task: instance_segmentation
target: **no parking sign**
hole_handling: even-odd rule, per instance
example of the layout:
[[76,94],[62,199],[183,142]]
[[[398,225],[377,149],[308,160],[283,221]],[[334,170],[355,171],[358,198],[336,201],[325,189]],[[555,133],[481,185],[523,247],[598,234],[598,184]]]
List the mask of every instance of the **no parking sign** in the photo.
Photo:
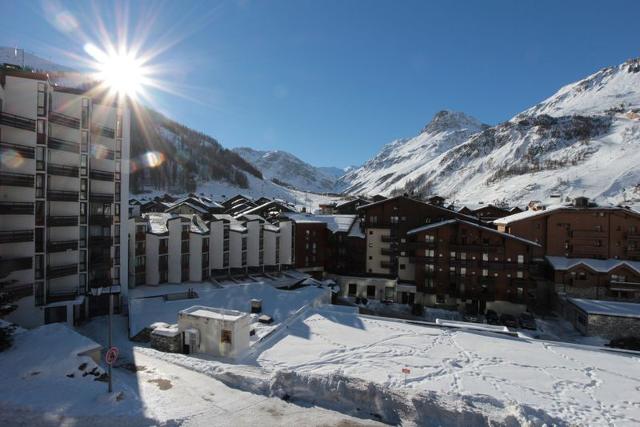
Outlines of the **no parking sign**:
[[107,364],[112,365],[117,359],[119,352],[118,348],[116,347],[111,347],[107,352],[105,356],[105,360]]

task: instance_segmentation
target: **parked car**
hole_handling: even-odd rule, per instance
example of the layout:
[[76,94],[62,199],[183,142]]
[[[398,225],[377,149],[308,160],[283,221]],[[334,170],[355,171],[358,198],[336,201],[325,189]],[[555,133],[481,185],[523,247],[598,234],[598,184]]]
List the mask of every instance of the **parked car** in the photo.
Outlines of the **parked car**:
[[526,329],[533,330],[537,330],[537,326],[536,321],[533,315],[529,313],[525,312],[521,313],[518,319],[521,328]]
[[487,323],[491,325],[499,325],[499,318],[497,313],[493,310],[488,310],[486,311],[485,318]]
[[512,328],[518,328],[518,322],[515,316],[508,314],[504,314],[500,315],[500,323],[501,323],[505,326]]

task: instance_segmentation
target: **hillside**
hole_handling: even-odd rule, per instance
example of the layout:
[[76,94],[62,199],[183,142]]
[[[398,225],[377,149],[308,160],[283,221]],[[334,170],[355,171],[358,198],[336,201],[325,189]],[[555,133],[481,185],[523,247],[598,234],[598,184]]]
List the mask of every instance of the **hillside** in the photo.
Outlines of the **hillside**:
[[561,88],[556,94],[505,122],[492,127],[479,126],[466,116],[457,114],[458,120],[446,120],[435,132],[428,132],[429,127],[451,113],[439,113],[421,134],[414,138],[396,141],[384,147],[378,155],[360,168],[343,177],[350,193],[388,194],[407,191],[423,194],[441,194],[460,205],[494,202],[522,204],[534,199],[545,200],[587,195],[602,202],[621,203],[640,203],[640,109],[640,59],[634,59],[615,67],[605,68],[584,79]]
[[345,171],[338,168],[326,167],[325,168],[313,166],[303,161],[297,157],[287,152],[278,150],[270,151],[263,151],[257,150],[247,147],[243,147],[232,150],[260,170],[265,178],[272,180],[281,184],[305,191],[322,192],[332,192],[336,191],[336,182],[338,177],[342,175]]

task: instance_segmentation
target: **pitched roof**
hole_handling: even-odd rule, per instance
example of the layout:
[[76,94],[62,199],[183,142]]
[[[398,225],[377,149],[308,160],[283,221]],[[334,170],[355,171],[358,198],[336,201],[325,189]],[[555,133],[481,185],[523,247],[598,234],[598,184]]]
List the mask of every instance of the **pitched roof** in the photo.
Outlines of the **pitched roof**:
[[640,213],[628,207],[616,206],[606,206],[584,207],[577,207],[570,205],[552,205],[540,210],[526,210],[518,213],[494,220],[493,223],[500,225],[506,225],[534,217],[546,215],[560,211],[566,212],[597,211],[605,210],[616,211],[622,211],[629,214],[640,216]]
[[538,243],[507,233],[500,232],[494,229],[484,226],[480,225],[476,223],[456,218],[425,225],[408,231],[407,234],[409,235],[442,227],[443,226],[449,225],[457,223],[461,224],[465,224],[481,230],[497,234],[506,238],[516,240],[528,245],[536,246],[540,246]]
[[584,266],[594,271],[602,273],[607,273],[621,266],[625,266],[635,271],[640,274],[640,261],[634,261],[614,259],[606,259],[606,260],[587,258],[571,258],[556,256],[547,256],[545,257],[554,270],[568,270],[580,265]]

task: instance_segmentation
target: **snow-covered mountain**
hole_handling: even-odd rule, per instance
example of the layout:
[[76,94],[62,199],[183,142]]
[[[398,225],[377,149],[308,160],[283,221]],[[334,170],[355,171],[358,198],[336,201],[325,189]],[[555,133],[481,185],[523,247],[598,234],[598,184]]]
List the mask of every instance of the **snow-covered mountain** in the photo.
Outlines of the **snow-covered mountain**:
[[339,190],[336,186],[336,181],[345,171],[341,169],[332,167],[315,167],[303,161],[290,153],[278,150],[270,151],[261,151],[246,147],[240,147],[233,150],[235,152],[262,172],[264,177],[285,186],[289,186],[299,190],[317,192],[321,193],[326,192],[332,192]]
[[640,78],[640,59],[632,59],[618,66],[605,68],[584,79],[561,88],[556,94],[505,122],[492,127],[486,127],[459,113],[442,112],[415,138],[396,141],[384,147],[378,155],[360,168],[344,176],[342,180],[349,185],[347,192],[368,194],[412,191],[425,194],[440,194],[461,205],[503,201],[512,204],[522,204],[534,199],[546,200],[586,195],[604,203],[640,203]]
[[43,71],[64,72],[73,71],[71,68],[58,64],[35,55],[22,49],[0,46],[0,64],[9,64],[28,67],[36,71]]
[[394,190],[402,190],[414,178],[421,175],[421,166],[443,153],[467,140],[470,136],[490,126],[484,125],[474,118],[463,113],[444,110],[437,113],[431,122],[424,127],[419,135],[413,138],[396,140],[384,146],[380,152],[373,158],[360,167],[352,170],[343,176],[339,181],[349,193],[389,193]]

